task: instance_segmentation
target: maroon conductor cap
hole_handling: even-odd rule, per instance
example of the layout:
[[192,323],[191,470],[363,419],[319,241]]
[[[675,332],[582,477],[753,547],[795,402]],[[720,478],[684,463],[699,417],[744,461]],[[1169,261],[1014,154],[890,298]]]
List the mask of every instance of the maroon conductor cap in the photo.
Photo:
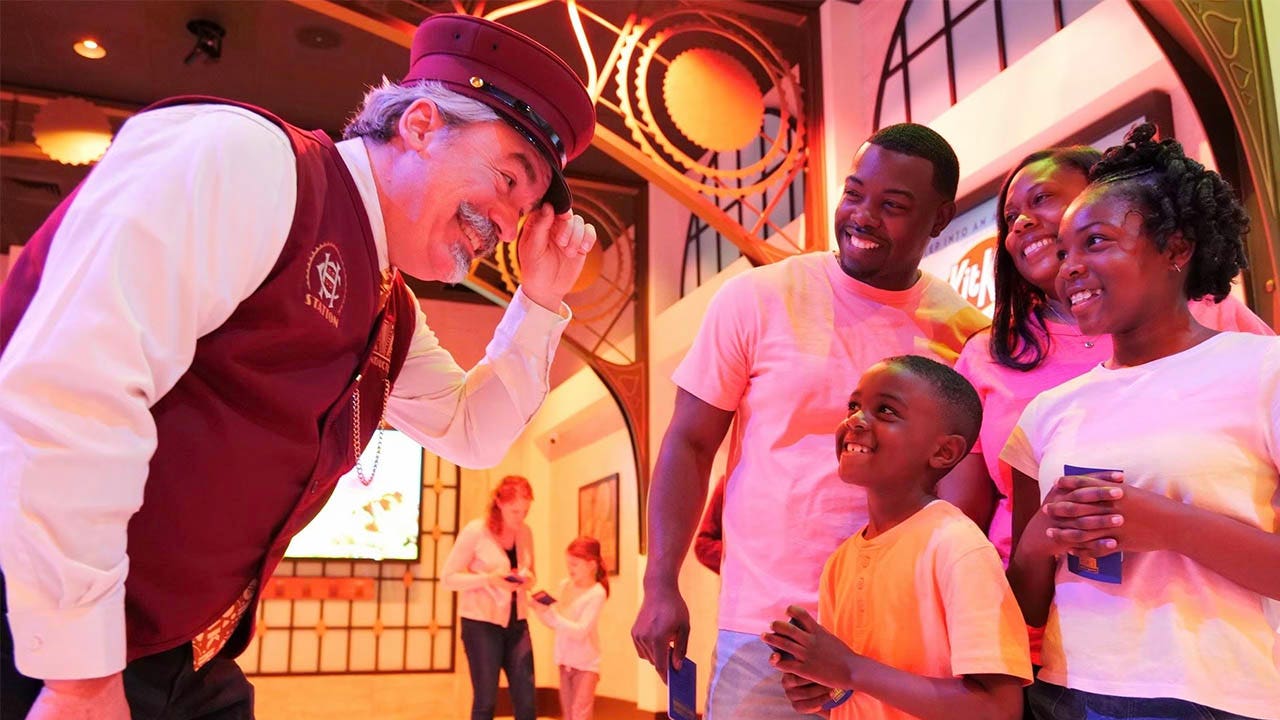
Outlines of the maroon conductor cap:
[[593,103],[580,79],[566,63],[536,41],[503,25],[464,14],[442,14],[429,17],[419,25],[412,42],[409,69],[401,84],[419,81],[438,81],[448,89],[487,104],[535,146],[551,166],[552,179],[544,201],[551,203],[558,214],[570,210],[572,197],[562,172],[566,163],[581,154],[592,140],[596,119]]

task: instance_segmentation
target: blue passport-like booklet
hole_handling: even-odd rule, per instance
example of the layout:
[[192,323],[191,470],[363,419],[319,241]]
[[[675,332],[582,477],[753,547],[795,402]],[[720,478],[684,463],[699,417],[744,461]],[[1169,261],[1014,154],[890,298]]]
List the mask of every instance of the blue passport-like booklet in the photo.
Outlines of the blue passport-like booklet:
[[[1114,584],[1121,583],[1122,576],[1123,552],[1116,552],[1108,555],[1096,558],[1083,558],[1068,554],[1068,568],[1070,572],[1092,580]],[[1096,473],[1119,472],[1113,469],[1092,468],[1070,465],[1064,465],[1063,476],[1076,476],[1091,475]]]
[[672,720],[697,720],[696,710],[697,706],[696,683],[697,667],[695,663],[687,657],[683,659],[678,670],[671,666],[669,653],[668,662],[668,717]]

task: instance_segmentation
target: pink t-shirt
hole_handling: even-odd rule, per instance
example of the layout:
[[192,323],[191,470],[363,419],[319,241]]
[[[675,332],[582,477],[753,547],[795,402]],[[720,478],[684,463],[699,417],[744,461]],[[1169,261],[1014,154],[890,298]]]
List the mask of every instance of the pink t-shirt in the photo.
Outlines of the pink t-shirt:
[[816,612],[818,583],[823,564],[839,544],[867,522],[865,492],[837,479],[833,432],[846,415],[848,397],[864,370],[885,357],[911,353],[953,362],[967,337],[989,322],[944,282],[926,274],[908,291],[883,291],[847,277],[832,253],[811,253],[752,270],[728,281],[713,299],[696,340],[672,377],[677,386],[719,409],[734,412],[724,513],[724,547],[719,628],[741,632],[761,632],[792,603]]
[[[982,455],[984,463],[1000,494],[989,530],[989,536],[1007,567],[1011,546],[1011,472],[1007,465],[999,461],[999,455],[1027,404],[1040,393],[1081,375],[1111,357],[1112,349],[1111,336],[1084,336],[1076,326],[1050,321],[1046,325],[1051,337],[1045,359],[1034,370],[1025,372],[1002,366],[992,358],[989,350],[990,330],[985,331],[973,337],[963,350],[954,367],[971,382],[982,399],[984,414],[978,441],[972,452]],[[1229,297],[1217,305],[1209,298],[1189,303],[1193,316],[1204,326],[1223,331],[1239,331],[1262,335],[1275,335],[1272,329],[1234,297]]]

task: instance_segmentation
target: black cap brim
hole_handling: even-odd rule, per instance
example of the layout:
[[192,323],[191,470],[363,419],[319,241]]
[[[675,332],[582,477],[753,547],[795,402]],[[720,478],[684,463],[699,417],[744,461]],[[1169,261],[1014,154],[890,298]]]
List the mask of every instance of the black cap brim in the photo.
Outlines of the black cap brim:
[[547,192],[543,199],[544,202],[550,203],[557,214],[567,213],[572,207],[572,194],[565,178],[559,169],[552,167],[550,184]]

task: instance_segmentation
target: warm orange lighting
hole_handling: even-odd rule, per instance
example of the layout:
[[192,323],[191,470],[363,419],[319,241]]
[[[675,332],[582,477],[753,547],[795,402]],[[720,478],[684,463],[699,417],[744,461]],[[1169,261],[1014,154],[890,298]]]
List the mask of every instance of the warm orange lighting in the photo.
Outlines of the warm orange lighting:
[[64,97],[51,100],[40,107],[32,121],[32,131],[36,145],[53,160],[67,165],[81,165],[96,162],[103,154],[112,140],[112,133],[108,119],[104,111],[90,102],[80,98]]
[[695,48],[679,54],[667,67],[663,87],[663,99],[677,128],[690,140],[704,148],[716,151],[731,151],[740,149],[759,136],[763,120],[764,108],[761,90],[748,69],[740,62],[726,53],[706,48]]
[[106,56],[106,49],[94,39],[87,38],[77,42],[73,46],[74,51],[81,56],[90,59],[100,59]]
[[603,249],[598,241],[592,247],[585,258],[583,267],[570,292],[575,293],[583,291],[590,287],[600,278],[603,267]]

